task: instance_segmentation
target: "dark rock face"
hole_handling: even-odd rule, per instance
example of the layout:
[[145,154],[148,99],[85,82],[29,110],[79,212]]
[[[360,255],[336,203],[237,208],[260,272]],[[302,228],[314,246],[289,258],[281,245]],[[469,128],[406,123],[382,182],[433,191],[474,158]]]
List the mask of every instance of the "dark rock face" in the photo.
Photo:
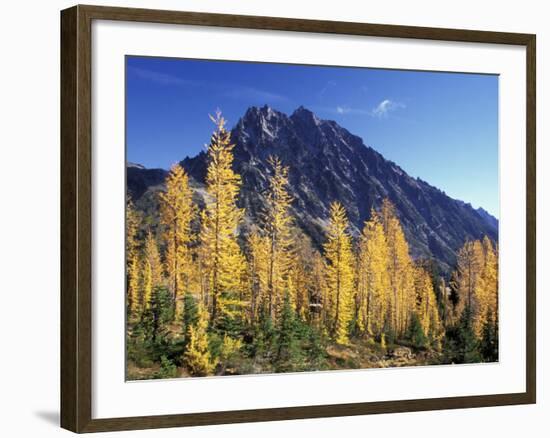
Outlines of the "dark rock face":
[[[290,191],[294,199],[292,210],[297,224],[319,248],[324,241],[330,203],[337,200],[345,206],[351,225],[351,232],[357,236],[362,228],[364,221],[369,219],[371,210],[379,208],[384,198],[389,198],[395,205],[414,257],[434,258],[445,271],[454,264],[456,251],[468,239],[476,239],[486,235],[496,241],[498,236],[498,221],[485,211],[476,210],[464,202],[452,199],[438,189],[419,179],[411,177],[398,166],[364,144],[362,139],[350,133],[333,121],[319,119],[310,111],[300,106],[290,117],[266,106],[249,108],[231,132],[235,154],[234,169],[241,175],[243,182],[240,201],[252,220],[258,218],[262,208],[269,170],[268,159],[270,155],[277,155],[289,169]],[[198,183],[203,182],[206,174],[207,157],[204,152],[194,157],[183,160],[181,164]],[[128,172],[128,186],[132,196],[144,193],[143,187],[160,174],[144,174],[143,181]],[[133,169],[135,173],[148,171]]]
[[498,230],[498,220],[493,216],[481,207],[480,207],[476,210],[480,216],[491,226],[496,230]]
[[165,178],[168,172],[163,169],[147,169],[142,166],[131,164],[133,165],[127,165],[126,173],[127,183],[127,190],[130,197],[134,200],[138,200],[147,191],[149,187],[156,186],[164,183]]

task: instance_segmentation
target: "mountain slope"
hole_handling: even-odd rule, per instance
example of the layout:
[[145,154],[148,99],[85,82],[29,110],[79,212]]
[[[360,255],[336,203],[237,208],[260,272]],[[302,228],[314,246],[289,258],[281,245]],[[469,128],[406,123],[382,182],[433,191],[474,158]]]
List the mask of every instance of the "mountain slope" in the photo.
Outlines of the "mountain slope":
[[[498,222],[482,209],[476,210],[464,202],[452,199],[438,189],[419,179],[411,177],[398,166],[364,144],[362,139],[350,133],[335,122],[319,119],[310,111],[300,106],[290,117],[265,105],[264,108],[250,107],[231,132],[235,153],[234,169],[242,176],[241,203],[246,208],[251,220],[257,219],[261,211],[269,172],[267,161],[270,155],[277,155],[289,169],[290,192],[294,198],[293,211],[298,226],[320,247],[324,241],[330,202],[337,200],[343,204],[348,213],[354,235],[358,235],[372,208],[378,208],[386,196],[394,203],[414,257],[434,257],[445,271],[454,264],[456,250],[468,239],[479,238],[485,234],[496,241],[498,233]],[[180,163],[198,183],[204,182],[207,160],[205,152],[194,157],[185,159]],[[132,195],[139,194],[153,175],[135,167],[129,170],[128,188]],[[142,172],[145,179],[138,182],[134,176]]]

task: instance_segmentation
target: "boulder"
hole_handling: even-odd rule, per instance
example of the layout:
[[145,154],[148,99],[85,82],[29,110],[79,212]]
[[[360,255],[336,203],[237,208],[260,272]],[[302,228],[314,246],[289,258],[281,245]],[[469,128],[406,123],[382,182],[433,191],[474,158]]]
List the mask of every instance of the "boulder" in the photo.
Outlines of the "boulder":
[[414,356],[411,349],[407,347],[402,346],[398,346],[389,352],[389,356],[392,358],[399,359],[407,359],[409,360],[414,358]]

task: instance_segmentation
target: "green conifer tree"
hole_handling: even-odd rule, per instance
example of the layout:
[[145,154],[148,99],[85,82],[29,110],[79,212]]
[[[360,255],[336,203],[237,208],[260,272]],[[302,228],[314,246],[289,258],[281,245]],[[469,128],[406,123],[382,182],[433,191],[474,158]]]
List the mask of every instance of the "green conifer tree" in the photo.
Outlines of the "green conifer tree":
[[197,324],[198,320],[198,307],[197,303],[195,299],[191,293],[187,292],[184,296],[184,299],[182,329],[183,334],[187,343],[189,332],[189,327]]
[[407,337],[412,343],[415,348],[422,348],[426,346],[427,340],[423,330],[421,322],[416,312],[412,312],[411,316],[408,330]]
[[458,328],[457,351],[457,361],[460,363],[476,363],[481,361],[481,356],[478,349],[478,343],[472,323],[472,313],[470,307],[466,306],[463,311],[460,318]]
[[292,308],[289,293],[285,292],[283,305],[280,313],[277,342],[276,369],[279,372],[287,372],[295,370],[298,365],[302,362],[302,355],[299,347],[296,330],[297,324],[294,310]]
[[485,322],[482,329],[482,337],[480,343],[479,350],[482,356],[484,362],[494,362],[498,361],[498,330],[494,321],[494,319],[490,311],[489,311]]

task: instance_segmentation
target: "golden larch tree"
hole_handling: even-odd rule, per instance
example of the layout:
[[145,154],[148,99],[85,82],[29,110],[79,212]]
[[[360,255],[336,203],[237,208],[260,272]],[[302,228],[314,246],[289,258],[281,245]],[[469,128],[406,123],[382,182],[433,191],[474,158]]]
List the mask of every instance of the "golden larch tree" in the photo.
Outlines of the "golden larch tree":
[[330,216],[328,230],[328,239],[324,246],[326,261],[326,280],[331,309],[332,333],[337,343],[344,344],[349,344],[349,326],[353,316],[354,280],[354,261],[351,238],[348,232],[348,221],[345,209],[339,202],[333,202],[330,207]]
[[409,248],[400,222],[395,212],[395,207],[388,199],[384,199],[380,213],[380,217],[384,228],[388,249],[389,258],[388,271],[390,282],[390,291],[388,311],[390,326],[396,334],[400,337],[404,335],[409,323],[411,313],[415,307],[414,272],[414,267],[409,252]]
[[271,173],[268,179],[268,188],[265,198],[265,209],[263,215],[263,221],[266,235],[269,241],[268,256],[268,271],[266,297],[267,301],[267,309],[272,318],[276,317],[281,306],[284,294],[288,287],[288,277],[292,256],[292,246],[291,231],[292,217],[289,211],[292,199],[288,191],[288,168],[283,166],[279,158],[271,156],[267,160],[271,168]]
[[163,281],[163,269],[158,248],[157,242],[151,231],[149,231],[146,238],[144,250],[143,264],[143,304],[144,308],[148,308],[150,305],[153,291],[155,287],[162,285]]
[[186,172],[178,163],[171,168],[166,180],[166,190],[160,194],[160,221],[163,228],[163,238],[166,248],[165,263],[169,286],[171,290],[176,309],[175,316],[180,317],[182,307],[180,302],[184,295],[189,289],[193,269],[190,245],[192,240],[191,223],[195,214],[195,207],[192,200],[192,193],[189,183],[189,178]]
[[184,356],[184,362],[189,372],[194,376],[206,376],[212,374],[215,367],[215,361],[212,357],[209,348],[208,335],[207,331],[208,327],[208,314],[202,303],[198,303],[198,318],[196,324],[189,326],[187,335],[188,337],[188,344]]
[[456,284],[455,286],[458,292],[459,298],[457,306],[457,314],[461,315],[466,307],[469,308],[472,319],[472,326],[476,336],[480,336],[485,317],[484,313],[486,289],[483,277],[484,259],[483,247],[480,241],[475,240],[473,241],[467,241],[459,251],[457,255],[457,268],[455,278]]
[[265,291],[267,290],[269,247],[269,242],[266,236],[261,236],[257,230],[253,230],[247,237],[248,261],[250,296],[250,320],[255,322],[258,316],[260,308],[265,302]]
[[428,272],[420,266],[416,266],[415,270],[416,310],[424,335],[434,344],[440,347],[440,343],[443,333],[438,308],[436,295],[433,286],[432,280]]
[[139,255],[131,256],[130,268],[129,266],[127,293],[128,291],[128,301],[130,313],[130,319],[134,320],[139,317],[142,301],[142,293],[140,285],[140,280],[141,276],[140,273],[141,269]]
[[149,308],[152,296],[153,290],[152,268],[149,262],[146,257],[142,257],[141,270],[141,294],[142,294],[140,306],[140,312],[148,308]]
[[201,214],[201,229],[200,233],[201,251],[201,265],[202,273],[205,279],[206,295],[210,299],[211,319],[214,323],[224,310],[226,299],[233,302],[240,294],[240,290],[243,286],[243,276],[246,269],[246,261],[237,242],[237,230],[245,212],[236,205],[241,183],[240,176],[232,170],[234,145],[230,142],[230,134],[225,128],[225,121],[219,112],[211,118],[216,127],[208,147],[208,163],[206,179],[206,205]]
[[131,318],[137,317],[141,303],[140,294],[140,265],[139,248],[138,233],[140,225],[140,218],[134,207],[133,203],[129,197],[126,204],[126,263],[127,285],[127,302]]
[[359,329],[370,336],[379,336],[383,329],[388,310],[390,283],[388,266],[389,262],[389,251],[382,223],[378,214],[373,210],[371,214],[371,219],[365,223],[359,242],[357,282],[357,303],[358,309],[357,313]]
[[126,253],[127,257],[126,260],[128,268],[131,263],[131,256],[137,254],[139,246],[138,234],[140,226],[140,217],[130,197],[128,197],[126,204]]
[[484,258],[483,275],[483,283],[485,290],[483,308],[486,320],[489,316],[492,320],[491,323],[498,323],[498,250],[487,236],[484,236],[482,242]]
[[309,320],[310,302],[310,297],[313,293],[313,270],[311,264],[315,254],[315,250],[313,249],[309,240],[303,233],[296,231],[293,238],[294,244],[293,256],[290,263],[290,267],[288,277],[288,289],[290,296],[291,305],[300,319],[304,321]]
[[310,321],[319,328],[324,334],[328,334],[327,329],[330,313],[328,309],[330,301],[328,298],[328,291],[325,272],[325,264],[323,256],[318,251],[314,251],[312,255],[311,264],[309,303]]

